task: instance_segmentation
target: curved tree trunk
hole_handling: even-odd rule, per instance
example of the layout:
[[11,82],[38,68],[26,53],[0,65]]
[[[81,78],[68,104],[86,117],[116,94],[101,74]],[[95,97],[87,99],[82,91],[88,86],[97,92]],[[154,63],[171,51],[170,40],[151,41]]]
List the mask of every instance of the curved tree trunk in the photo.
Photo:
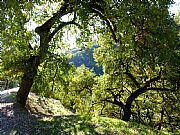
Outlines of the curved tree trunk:
[[161,76],[161,70],[158,76],[147,81],[146,81],[144,86],[143,87],[139,87],[137,90],[132,93],[131,94],[127,99],[126,104],[124,107],[123,112],[124,110],[124,114],[122,120],[127,121],[129,121],[131,116],[131,106],[133,101],[139,96],[149,90],[167,90],[163,88],[162,89],[160,88],[153,88],[149,87],[152,82],[155,82],[159,80]]
[[129,121],[131,116],[131,106],[125,106],[124,110],[123,108],[124,113],[122,119],[122,120],[127,121]]
[[31,88],[33,84],[34,77],[31,76],[31,73],[25,73],[22,79],[22,80],[19,91],[18,90],[16,98],[17,104],[18,102],[21,106],[25,107],[27,98]]
[[[40,61],[43,62],[46,55],[48,51],[49,43],[56,33],[68,25],[75,25],[79,27],[80,25],[74,21],[76,21],[76,16],[74,16],[74,19],[68,22],[63,22],[59,21],[63,16],[69,14],[69,13],[73,13],[76,14],[76,9],[74,5],[76,4],[80,4],[81,2],[82,1],[78,1],[64,0],[64,2],[61,6],[59,10],[55,13],[54,13],[52,17],[50,18],[40,26],[36,27],[35,31],[40,37],[40,45],[38,49],[38,59],[35,58],[35,56],[30,57],[27,63],[24,63],[30,66],[29,67],[25,73],[24,71],[24,76],[23,76],[19,91],[18,91],[16,99],[18,103],[19,103],[23,106],[25,106],[28,95],[33,84],[34,77],[37,75],[37,71],[39,64],[40,66]],[[96,5],[92,5],[94,6],[93,10],[94,9],[100,10],[96,7],[98,4]],[[97,13],[96,10],[91,11],[94,13]],[[116,38],[113,32],[113,36],[116,41]],[[54,29],[52,32],[52,27],[54,27],[55,27]],[[32,50],[32,48],[30,45],[30,49]],[[58,24],[56,28],[56,26],[56,25],[53,24]]]
[[29,70],[25,72],[22,78],[19,91],[17,92],[16,99],[17,103],[18,103],[23,107],[25,107],[27,98],[33,84],[34,79],[37,74],[37,70],[39,65],[40,65],[40,58],[36,56],[32,56],[28,59],[27,64],[28,65],[29,65],[27,70]]

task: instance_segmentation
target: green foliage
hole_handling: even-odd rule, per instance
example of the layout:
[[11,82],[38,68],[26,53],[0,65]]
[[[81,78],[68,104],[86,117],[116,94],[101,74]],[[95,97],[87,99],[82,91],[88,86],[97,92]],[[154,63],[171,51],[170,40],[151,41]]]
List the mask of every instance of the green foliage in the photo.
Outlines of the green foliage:
[[[179,36],[178,38],[179,29],[172,17],[168,15],[167,6],[164,2],[159,9],[158,7],[159,3],[154,4],[146,2],[140,2],[135,4],[127,3],[124,4],[125,8],[129,4],[129,8],[123,9],[124,13],[122,17],[121,12],[115,12],[111,17],[114,15],[120,18],[117,22],[117,31],[114,32],[120,39],[120,43],[115,43],[110,39],[111,33],[107,31],[101,34],[99,42],[100,46],[95,52],[96,61],[101,65],[103,65],[105,75],[98,78],[97,84],[94,88],[94,92],[97,98],[96,101],[97,102],[98,114],[102,114],[107,116],[122,118],[123,114],[123,106],[116,102],[122,102],[123,104],[127,104],[128,98],[140,88],[146,84],[148,80],[157,76],[161,71],[161,79],[152,83],[148,87],[168,89],[166,92],[152,92],[150,91],[146,94],[140,95],[132,104],[132,112],[133,116],[132,119],[140,121],[144,124],[148,124],[157,128],[158,125],[169,126],[168,122],[169,112],[166,108],[168,103],[164,98],[164,94],[171,93],[177,97],[175,93],[179,91],[179,71],[179,56],[177,52],[179,49]],[[176,103],[173,107],[177,108]],[[173,127],[178,129],[178,126]],[[171,100],[172,102],[177,100]]]
[[93,70],[96,75],[101,75],[103,74],[102,67],[103,66],[98,66],[96,62],[94,60],[94,56],[93,56],[95,48],[98,48],[98,45],[96,45],[95,42],[92,48],[88,48],[84,50],[83,48],[81,49],[71,49],[70,52],[72,53],[72,57],[69,61],[70,64],[75,66],[78,67],[82,65],[83,64],[88,68]]
[[17,75],[18,72],[21,72],[27,68],[25,64],[27,59],[30,55],[28,48],[28,43],[31,38],[31,34],[23,27],[24,25],[27,21],[26,15],[21,9],[23,8],[18,1],[9,1],[5,2],[0,2],[0,4],[2,7],[3,13],[1,13],[2,22],[1,23],[1,31],[0,35],[1,39],[1,54],[2,65],[1,70],[3,70],[3,74],[6,75],[10,76]]
[[[122,118],[123,113],[121,108],[118,107],[109,103],[104,103],[107,99],[113,102],[114,98],[113,95],[118,95],[117,100],[126,103],[127,99],[131,93],[135,92],[137,86],[134,83],[133,79],[127,76],[127,73],[131,73],[135,78],[137,82],[139,82],[140,86],[146,83],[149,79],[156,77],[159,73],[161,69],[162,72],[161,80],[152,83],[150,87],[159,88],[168,88],[170,93],[173,91],[179,91],[179,87],[174,87],[179,84],[178,80],[179,76],[179,57],[177,51],[179,49],[178,45],[179,43],[177,35],[178,34],[178,30],[176,25],[171,18],[163,14],[159,15],[162,20],[159,20],[161,23],[156,24],[154,18],[158,17],[157,13],[157,17],[153,16],[150,20],[146,27],[146,22],[139,25],[144,25],[144,28],[139,28],[139,26],[134,25],[126,26],[125,28],[133,27],[131,31],[127,31],[128,35],[122,34],[122,43],[119,45],[114,45],[115,43],[107,37],[110,37],[109,33],[103,33],[102,40],[100,43],[101,47],[97,51],[97,55],[96,57],[98,62],[103,65],[105,75],[101,76],[99,80],[97,85],[93,87],[93,92],[96,98],[97,104],[94,110],[100,114],[107,116],[114,117]],[[136,99],[140,101],[132,104],[132,110],[133,114],[136,118],[133,120],[138,120],[144,124],[148,124],[155,127],[161,128],[161,126],[168,128],[168,130],[174,131],[178,130],[178,110],[174,108],[178,108],[178,105],[173,102],[179,101],[177,98],[177,94],[172,93],[175,98],[170,102],[173,103],[173,109],[174,107],[173,115],[169,115],[172,110],[166,108],[172,108],[166,105],[170,103],[164,97],[167,93],[161,92],[159,93],[149,92],[141,99]],[[145,29],[145,32],[139,34],[139,29]],[[146,33],[146,29],[151,33]],[[171,121],[173,116],[175,121]],[[144,104],[141,103],[143,100],[145,101]]]
[[64,54],[57,54],[59,55],[53,54],[49,54],[46,59],[41,65],[39,68],[38,73],[38,75],[35,80],[32,91],[36,92],[37,93],[46,97],[54,97],[54,95],[58,94],[60,90],[65,89],[66,86],[68,82],[66,81],[66,77],[68,73],[69,71],[70,73],[71,68],[67,61],[67,57],[64,56]]
[[66,85],[66,87],[60,88],[63,85],[59,86],[59,91],[53,95],[55,96],[53,97],[60,99],[65,106],[73,111],[80,113],[85,113],[85,114],[90,112],[92,108],[93,97],[92,88],[95,82],[94,78],[95,76],[95,74],[88,69],[83,65],[79,67],[73,72],[69,73],[67,82],[65,83],[69,85]]
[[[0,28],[1,28],[0,39],[1,54],[0,59],[0,76],[9,76],[13,78],[18,78],[24,75],[33,81],[34,79],[33,91],[47,97],[51,97],[60,99],[66,107],[76,112],[85,114],[102,115],[110,117],[123,118],[129,111],[132,120],[160,128],[164,127],[173,132],[178,129],[179,119],[178,113],[179,109],[180,63],[179,33],[178,18],[176,18],[177,24],[173,17],[168,14],[168,7],[172,2],[171,0],[135,1],[130,0],[118,1],[107,0],[99,1],[90,0],[76,1],[71,0],[63,1],[49,1],[45,0],[41,1],[19,1],[9,0],[0,2],[1,19]],[[68,44],[63,39],[66,31],[71,31],[76,34],[77,42],[84,47],[91,45],[93,37],[98,35],[98,43],[100,47],[95,50],[94,58],[98,64],[103,66],[104,74],[98,77],[92,72],[83,66],[76,68],[69,65],[67,61],[69,58],[68,53],[64,53]],[[28,26],[33,22],[40,26],[34,30],[28,31]],[[62,18],[67,16],[70,18],[66,23]],[[71,127],[75,128],[74,133],[81,128]],[[93,130],[95,133],[100,131]],[[104,128],[102,133],[105,133]]]

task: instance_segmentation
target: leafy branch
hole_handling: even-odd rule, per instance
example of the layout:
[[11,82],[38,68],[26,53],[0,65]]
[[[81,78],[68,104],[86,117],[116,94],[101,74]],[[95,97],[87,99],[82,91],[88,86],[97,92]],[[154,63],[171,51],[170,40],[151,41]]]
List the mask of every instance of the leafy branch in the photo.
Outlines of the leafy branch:
[[100,18],[105,21],[110,29],[110,30],[112,34],[113,39],[116,43],[121,42],[120,38],[118,39],[115,32],[115,28],[113,28],[113,26],[111,22],[108,18],[103,15],[103,13],[102,8],[97,7],[93,6],[91,8],[93,12],[97,14],[97,16],[98,14]]
[[73,20],[72,20],[68,22],[60,22],[59,26],[55,28],[55,29],[49,36],[49,40],[51,40],[56,33],[61,29],[66,26],[72,24],[77,26],[81,28],[80,24],[79,24],[75,22],[76,18],[76,13],[74,13],[74,17]]

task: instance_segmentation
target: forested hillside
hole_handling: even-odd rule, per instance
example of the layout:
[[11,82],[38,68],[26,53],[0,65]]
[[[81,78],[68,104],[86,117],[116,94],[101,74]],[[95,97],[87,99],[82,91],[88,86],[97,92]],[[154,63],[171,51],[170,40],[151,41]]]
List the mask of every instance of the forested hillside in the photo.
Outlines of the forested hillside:
[[[7,80],[20,81],[20,87],[16,97],[16,102],[22,107],[26,107],[28,96],[30,91],[42,96],[59,100],[66,109],[70,110],[75,114],[93,117],[106,117],[119,119],[128,122],[130,121],[150,126],[156,130],[164,131],[169,134],[174,133],[180,133],[180,64],[180,13],[175,14],[171,14],[168,9],[174,3],[173,0],[71,0],[31,0],[27,1],[23,0],[16,1],[12,0],[0,1],[0,78]],[[66,51],[70,48],[72,42],[81,49]],[[98,46],[91,46],[96,38]],[[69,39],[71,43],[67,42]]]
[[94,74],[101,75],[103,74],[103,71],[102,66],[98,66],[93,56],[94,52],[95,49],[98,48],[98,45],[93,45],[93,47],[83,50],[84,49],[75,49],[75,48],[69,51],[73,54],[73,55],[72,59],[69,60],[70,64],[72,64],[76,66],[77,67],[82,66],[80,65],[84,65],[88,68],[91,69],[96,73]]

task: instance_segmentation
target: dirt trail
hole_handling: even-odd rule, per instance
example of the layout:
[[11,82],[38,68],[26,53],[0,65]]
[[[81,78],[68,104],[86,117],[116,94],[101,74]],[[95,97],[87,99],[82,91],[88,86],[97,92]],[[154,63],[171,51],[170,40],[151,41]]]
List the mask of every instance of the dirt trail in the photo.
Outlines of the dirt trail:
[[0,91],[0,101],[2,101],[2,99],[7,97],[13,93],[17,93],[17,92],[19,89],[19,87],[15,88],[14,88],[6,90]]
[[16,95],[11,93],[15,93],[18,91],[18,87],[14,89],[6,90],[1,92],[0,95],[1,96],[0,101],[0,135],[46,135],[46,133],[44,131],[44,125],[43,125],[38,121],[43,118],[42,117],[41,115],[33,114],[32,114],[25,108],[20,107],[19,105],[15,103],[15,99],[16,98],[12,97]]

